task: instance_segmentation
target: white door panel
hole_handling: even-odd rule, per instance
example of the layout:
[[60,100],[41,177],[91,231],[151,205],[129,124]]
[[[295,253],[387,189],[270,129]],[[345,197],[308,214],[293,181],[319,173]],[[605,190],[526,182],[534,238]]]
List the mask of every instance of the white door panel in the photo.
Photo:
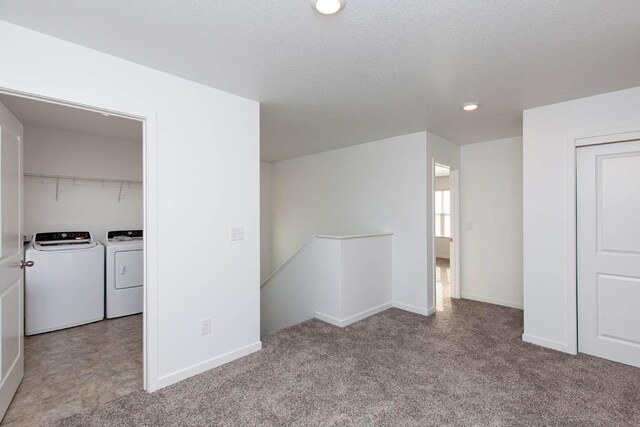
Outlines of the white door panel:
[[598,250],[602,252],[628,252],[640,255],[640,204],[636,198],[640,193],[640,165],[640,156],[638,152],[602,155],[596,157],[597,161],[596,166],[597,199],[598,209],[596,220],[598,231]]
[[0,153],[1,169],[1,176],[0,180],[2,200],[0,202],[1,214],[1,221],[0,226],[2,231],[0,235],[1,242],[0,257],[18,255],[21,249],[20,226],[20,197],[19,193],[21,176],[20,171],[20,143],[19,138],[11,134],[4,128],[0,143],[2,144]]
[[640,366],[640,141],[580,147],[577,151],[577,185],[578,287],[578,335],[579,351],[619,362]]
[[21,128],[18,121],[0,104],[0,335],[0,419],[4,415],[22,378],[24,366],[23,345],[23,273],[20,267],[22,256],[22,231],[21,227],[22,209],[21,203],[22,179],[22,135],[16,135],[7,128]]
[[20,281],[16,280],[14,284],[7,289],[6,293],[0,297],[1,304],[0,307],[0,317],[2,338],[1,345],[1,374],[3,379],[8,374],[21,355],[20,347],[22,335],[20,317],[22,313],[21,307],[22,305],[22,299]]
[[598,274],[596,279],[598,335],[613,340],[625,341],[631,343],[640,344],[640,323],[630,324],[631,319],[637,318],[635,314],[638,310],[640,299],[640,279],[606,274]]

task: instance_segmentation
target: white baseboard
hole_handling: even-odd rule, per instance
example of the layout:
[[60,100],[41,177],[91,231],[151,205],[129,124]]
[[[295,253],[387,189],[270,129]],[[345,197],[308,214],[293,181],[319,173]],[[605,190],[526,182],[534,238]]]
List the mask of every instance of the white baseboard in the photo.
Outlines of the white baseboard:
[[344,327],[388,309],[392,307],[392,302],[386,303],[364,311],[355,315],[348,317],[344,319],[338,319],[320,312],[315,312],[315,317],[320,320],[338,327]]
[[263,344],[259,341],[257,342],[246,346],[207,360],[189,367],[161,377],[157,380],[157,390],[211,369],[261,350]]
[[342,320],[343,325],[346,326],[366,318],[386,310],[392,307],[392,303],[388,302],[364,311],[355,315],[346,318]]
[[314,317],[322,321],[338,327],[343,327],[342,322],[342,320],[333,317],[320,312],[316,311]]
[[406,311],[425,316],[429,316],[435,312],[435,308],[429,309],[424,308],[411,305],[397,302],[393,302],[392,304],[394,308],[397,308]]
[[566,343],[530,335],[526,334],[522,334],[522,340],[525,342],[559,351],[562,352],[576,355],[576,352],[570,349],[568,344]]
[[475,294],[465,293],[467,292],[462,292],[461,298],[466,299],[497,305],[499,305],[522,310],[524,305],[521,303],[514,302],[502,300]]

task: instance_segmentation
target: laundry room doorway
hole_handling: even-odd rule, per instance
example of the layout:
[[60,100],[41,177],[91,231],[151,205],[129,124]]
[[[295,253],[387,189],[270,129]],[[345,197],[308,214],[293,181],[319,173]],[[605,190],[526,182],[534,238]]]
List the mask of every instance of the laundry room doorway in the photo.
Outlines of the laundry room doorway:
[[[145,308],[146,285],[145,216],[146,207],[145,174],[145,125],[143,119],[9,93],[0,93],[0,148],[2,152],[1,212],[2,236],[0,265],[12,266],[3,270],[0,327],[3,342],[2,379],[0,386],[0,417],[4,416],[3,423],[13,421],[43,423],[90,409],[126,394],[146,389]],[[9,342],[6,358],[4,342]]]

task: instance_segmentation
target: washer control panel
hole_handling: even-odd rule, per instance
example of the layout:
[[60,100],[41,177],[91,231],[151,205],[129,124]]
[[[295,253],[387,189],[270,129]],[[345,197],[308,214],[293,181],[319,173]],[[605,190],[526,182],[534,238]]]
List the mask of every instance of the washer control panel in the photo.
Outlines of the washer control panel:
[[86,231],[72,231],[70,232],[55,232],[37,233],[34,240],[37,242],[55,242],[85,240],[91,240],[91,236],[90,232]]

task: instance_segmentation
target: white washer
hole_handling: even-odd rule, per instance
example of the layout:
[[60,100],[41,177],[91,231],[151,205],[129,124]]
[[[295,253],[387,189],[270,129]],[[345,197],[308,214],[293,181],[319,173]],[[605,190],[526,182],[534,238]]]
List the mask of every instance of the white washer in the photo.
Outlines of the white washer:
[[106,267],[105,281],[106,293],[106,317],[111,318],[141,313],[143,309],[143,285],[144,277],[143,234],[143,230],[119,230],[117,231],[109,231],[104,242],[105,247]]
[[104,246],[92,239],[90,232],[50,232],[35,234],[25,253],[25,260],[34,262],[34,266],[25,270],[25,334],[30,335],[62,329],[102,320],[104,316]]

